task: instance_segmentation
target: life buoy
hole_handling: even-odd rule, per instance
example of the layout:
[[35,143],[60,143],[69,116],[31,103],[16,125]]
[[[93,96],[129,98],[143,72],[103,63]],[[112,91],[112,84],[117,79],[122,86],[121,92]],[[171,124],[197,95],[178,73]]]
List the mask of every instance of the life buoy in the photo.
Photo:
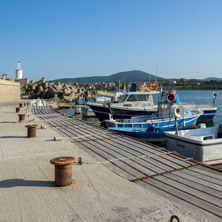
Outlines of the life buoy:
[[150,91],[151,90],[157,90],[158,86],[158,83],[155,81],[151,81],[149,84]]
[[176,98],[175,94],[173,93],[175,92],[170,92],[165,96],[167,97],[165,97],[167,102],[170,103],[171,103],[175,102]]

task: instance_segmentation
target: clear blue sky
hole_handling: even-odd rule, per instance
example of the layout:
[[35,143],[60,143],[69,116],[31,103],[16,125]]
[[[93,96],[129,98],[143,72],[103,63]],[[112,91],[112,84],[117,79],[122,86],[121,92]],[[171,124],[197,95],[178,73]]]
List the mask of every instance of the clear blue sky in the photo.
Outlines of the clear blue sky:
[[40,80],[44,75],[48,81],[59,78],[101,75],[110,75],[121,71],[140,70],[150,73],[155,74],[158,66],[158,76],[166,78],[204,78],[209,76],[222,77],[222,0],[0,0],[0,75],[7,73],[9,78],[14,78],[17,61],[21,60],[25,78]]

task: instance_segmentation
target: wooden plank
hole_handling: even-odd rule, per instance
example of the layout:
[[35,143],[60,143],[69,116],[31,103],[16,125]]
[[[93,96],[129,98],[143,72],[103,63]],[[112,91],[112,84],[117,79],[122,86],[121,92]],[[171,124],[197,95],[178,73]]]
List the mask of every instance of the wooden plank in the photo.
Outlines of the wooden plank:
[[164,193],[169,195],[170,196],[168,197],[173,196],[185,202],[197,207],[198,208],[213,214],[218,217],[221,218],[222,218],[222,213],[221,208],[220,206],[216,206],[199,198],[192,195],[190,193],[179,190],[178,187],[175,188],[170,184],[165,183],[165,177],[164,177],[160,179],[160,177],[155,177],[157,178],[154,178],[138,182],[138,184],[145,183],[148,187],[153,186],[159,191],[161,191]]
[[[219,207],[221,210],[222,204],[221,200],[214,197],[208,194],[195,189],[196,188],[188,186],[185,184],[180,182],[180,180],[172,180],[174,179],[170,178],[169,177],[170,174],[166,175],[157,177],[157,180],[163,183],[168,185],[178,191],[178,190],[184,194],[185,196],[186,194],[204,202],[205,204],[209,204],[212,208],[214,207],[219,210]],[[221,211],[221,215],[222,217],[222,213]]]
[[212,197],[216,200],[218,200],[218,202],[217,204],[222,206],[222,192],[214,189],[210,187],[203,184],[199,183],[196,181],[189,180],[186,178],[176,175],[177,172],[173,173],[165,174],[165,177],[172,180],[172,181],[176,181],[176,183],[179,183],[185,185],[190,188],[195,190],[199,192],[206,193],[204,194],[209,195],[209,200],[210,202],[210,197]]
[[207,167],[203,166],[199,165],[201,166],[198,166],[195,170],[195,172],[197,172],[204,175],[207,175],[218,180],[222,182],[222,172],[217,171]]
[[[195,183],[198,183],[215,190],[222,191],[222,187],[220,182],[220,184],[216,183],[215,184],[213,179],[212,181],[212,179],[208,177],[209,178],[205,177],[200,177],[200,175],[193,175],[192,170],[193,169],[187,169],[185,170],[172,173],[174,174],[192,181]],[[220,194],[221,196],[222,198],[222,193]]]
[[[104,151],[103,149],[99,148],[98,147],[96,143],[95,144],[94,146],[93,146],[88,143],[86,144],[85,144],[87,148],[94,152],[100,156],[104,158],[104,160],[109,160],[118,158],[122,157],[124,157],[117,154],[113,154],[110,152]],[[144,174],[132,166],[127,162],[124,160],[118,160],[120,161],[113,162],[111,163],[121,168],[125,167],[123,169],[131,175],[135,177],[135,175],[142,176],[144,176]]]
[[[189,165],[188,161],[186,162],[185,163],[184,159],[176,155],[170,154],[172,155],[163,156],[163,158],[181,166],[185,166]],[[153,147],[149,145],[149,146],[146,147],[145,145],[145,148],[149,148],[144,150],[149,150],[151,152],[155,152],[155,150],[160,151],[158,152],[162,151],[160,149],[156,149]],[[130,146],[135,147],[141,147],[141,145],[135,144],[130,143],[133,144]],[[144,145],[143,146],[144,148]]]
[[140,164],[146,165],[145,166],[149,169],[154,169],[152,170],[156,172],[154,173],[161,172],[172,169],[174,168],[171,166],[164,165],[161,161],[161,156],[157,157],[153,156],[154,155],[156,154],[151,153],[147,153],[147,154],[137,151],[131,149],[127,149],[127,147],[122,147],[118,146],[118,148],[115,144],[111,144],[112,148],[112,150],[123,154],[127,154],[127,156],[131,155],[135,157],[141,156],[144,155],[152,155],[153,157],[149,157],[138,159],[134,159],[135,163]]

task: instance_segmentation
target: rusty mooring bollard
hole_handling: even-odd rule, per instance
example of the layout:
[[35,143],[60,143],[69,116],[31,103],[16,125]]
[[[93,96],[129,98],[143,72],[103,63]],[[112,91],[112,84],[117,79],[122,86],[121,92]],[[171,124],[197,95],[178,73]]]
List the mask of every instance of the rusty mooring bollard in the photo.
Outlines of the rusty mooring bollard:
[[19,106],[22,107],[23,107],[23,103],[19,103]]
[[25,115],[27,114],[18,114],[19,116],[19,122],[21,122],[25,121]]
[[27,127],[27,137],[30,138],[36,137],[36,127],[38,127],[38,125],[36,124],[32,124],[34,125],[28,125],[24,126]]
[[75,162],[76,159],[73,157],[67,156],[63,156],[65,157],[58,157],[50,160],[50,163],[55,165],[55,185],[59,187],[63,186],[67,186],[72,184],[72,163]]
[[16,107],[16,113],[19,113],[20,111],[20,107]]

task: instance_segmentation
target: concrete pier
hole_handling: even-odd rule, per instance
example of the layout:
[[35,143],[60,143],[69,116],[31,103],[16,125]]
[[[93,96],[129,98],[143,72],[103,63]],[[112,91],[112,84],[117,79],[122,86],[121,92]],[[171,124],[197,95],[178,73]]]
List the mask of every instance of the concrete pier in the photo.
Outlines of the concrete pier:
[[[215,221],[221,221],[222,216],[220,209],[222,205],[221,199],[222,185],[222,173],[188,161],[183,161],[181,157],[170,154],[162,154],[167,162],[168,155],[172,165],[164,165],[163,161],[158,159],[157,153],[167,153],[149,145],[137,144],[138,150],[131,149],[135,144],[132,139],[126,138],[127,145],[132,151],[123,151],[125,139],[120,136],[98,128],[81,121],[69,118],[48,109],[37,109],[32,111],[28,108],[26,121],[19,124],[15,108],[19,103],[0,103],[0,213],[0,221],[101,221],[170,221],[171,215],[177,215],[182,222]],[[82,166],[75,162],[72,166],[73,185],[61,188],[54,186],[54,166],[49,163],[50,159],[60,156],[68,156],[81,157],[83,161]],[[169,173],[167,177],[162,174],[160,179],[141,178],[159,173],[163,173],[170,170],[179,168],[177,164],[182,168],[190,164],[192,168],[198,169],[196,173],[192,171],[193,175],[204,174],[206,179],[210,176],[211,180],[200,187],[201,179],[197,177],[195,192],[193,188],[191,175],[188,171],[187,177],[188,183],[185,179],[177,178],[181,184],[176,193],[172,194],[176,184],[172,184],[170,193],[167,185],[173,181],[173,173]],[[37,138],[27,139],[27,124],[39,124],[37,130]],[[162,170],[153,173],[151,169],[147,170],[149,162],[146,158],[152,159]],[[140,147],[151,152],[149,158],[147,153],[141,153]],[[209,200],[204,207],[203,202],[207,197]],[[46,129],[41,129],[41,124],[47,125]],[[63,139],[54,142],[54,137]],[[147,155],[144,160],[138,156]],[[139,179],[135,182],[129,182],[134,179]],[[166,185],[161,184],[162,180]],[[151,149],[155,150],[152,154]],[[199,197],[196,196],[199,191]],[[126,157],[130,152],[130,156]],[[112,159],[120,159],[115,161]]]

